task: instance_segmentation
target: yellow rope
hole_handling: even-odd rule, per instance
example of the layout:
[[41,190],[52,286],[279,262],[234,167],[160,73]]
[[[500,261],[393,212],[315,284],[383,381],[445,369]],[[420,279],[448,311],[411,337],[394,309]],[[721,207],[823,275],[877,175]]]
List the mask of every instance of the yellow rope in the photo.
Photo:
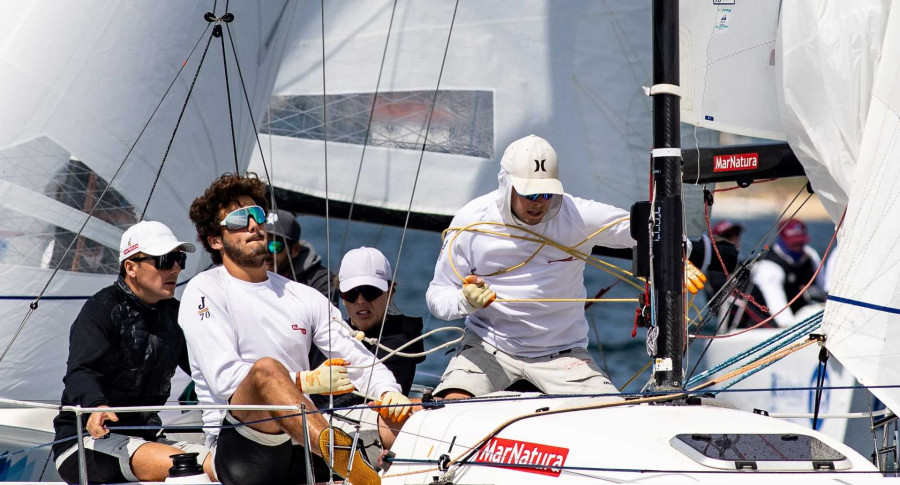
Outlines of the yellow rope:
[[[632,273],[620,267],[581,252],[577,248],[599,234],[629,219],[625,217],[611,222],[597,230],[587,238],[572,247],[564,246],[542,235],[523,227],[499,222],[476,222],[460,228],[447,228],[442,233],[442,240],[446,238],[448,232],[455,231],[448,245],[448,258],[452,271],[463,282],[465,277],[458,271],[453,256],[453,249],[459,236],[465,232],[480,233],[492,236],[523,240],[540,244],[536,250],[522,262],[507,268],[479,276],[487,277],[496,276],[510,272],[520,268],[531,262],[544,247],[550,246],[564,252],[625,282],[639,290],[643,291],[644,287],[630,278],[635,278]],[[554,299],[550,298],[540,299],[499,299],[495,301],[507,302],[638,302],[638,299]],[[499,226],[518,230],[533,237],[519,235],[479,228],[484,225]],[[642,283],[642,277],[636,279]]]

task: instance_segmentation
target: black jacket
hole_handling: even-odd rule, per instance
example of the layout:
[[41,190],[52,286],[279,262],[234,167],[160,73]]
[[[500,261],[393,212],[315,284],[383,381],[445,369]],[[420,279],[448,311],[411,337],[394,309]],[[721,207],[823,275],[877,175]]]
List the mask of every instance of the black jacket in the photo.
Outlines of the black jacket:
[[[170,393],[172,379],[177,365],[190,374],[186,343],[181,329],[177,322],[179,303],[175,298],[161,301],[151,306],[140,300],[120,277],[114,285],[102,289],[85,303],[70,330],[70,346],[61,404],[94,407],[100,405],[119,406],[164,405]],[[145,426],[162,424],[156,412],[141,413],[117,413],[118,422],[107,422],[107,426]],[[62,412],[53,420],[57,439],[73,436],[76,432],[75,414],[71,412]],[[159,430],[123,430],[118,433],[155,440]],[[71,446],[71,440],[53,446],[56,455]],[[87,422],[87,413],[82,420]]]
[[[337,284],[337,279],[322,263],[321,258],[309,242],[301,239],[299,242],[301,248],[298,256],[291,261],[293,267],[293,271],[289,271],[281,275],[298,282],[315,289],[327,297],[336,306],[338,306],[339,291]],[[327,295],[330,287],[331,295]]]
[[[423,318],[400,315],[388,315],[385,322],[381,341],[382,345],[392,349],[396,349],[422,334],[423,326]],[[416,365],[425,360],[424,356],[413,358],[401,357],[394,355],[383,363],[391,371],[400,386],[404,395],[408,395],[414,380]],[[345,394],[334,397],[334,407],[344,407],[358,405],[364,402],[363,398],[354,394]],[[315,369],[325,361],[325,356],[317,347],[313,347],[310,353],[310,363],[311,369]],[[329,400],[328,395],[312,395],[312,400],[319,409],[328,408]],[[424,341],[420,340],[401,351],[407,353],[420,353],[424,351]],[[376,327],[366,332],[366,337],[378,338],[379,329]],[[380,358],[389,352],[379,348],[376,355]],[[375,353],[376,349],[374,345],[365,344],[366,348],[371,352]]]

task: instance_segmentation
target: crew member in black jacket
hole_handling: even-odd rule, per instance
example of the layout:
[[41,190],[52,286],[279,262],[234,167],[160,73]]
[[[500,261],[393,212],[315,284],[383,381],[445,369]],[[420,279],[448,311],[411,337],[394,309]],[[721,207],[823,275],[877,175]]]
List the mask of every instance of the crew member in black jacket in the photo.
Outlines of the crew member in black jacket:
[[[165,404],[171,389],[171,381],[177,365],[190,374],[186,342],[177,320],[179,303],[174,297],[177,276],[184,267],[187,253],[196,251],[193,244],[178,241],[168,227],[159,222],[143,221],[126,230],[120,242],[120,272],[116,283],[101,290],[86,301],[70,330],[70,346],[61,404],[86,407],[157,406]],[[172,464],[170,455],[197,451],[199,464],[212,476],[208,450],[201,445],[166,440],[158,435],[160,429],[108,429],[106,424],[117,426],[158,426],[162,423],[156,412],[127,413],[97,412],[83,417],[86,431],[83,437],[88,478],[92,482],[164,481]],[[76,440],[70,439],[54,445],[52,450],[60,477],[70,483],[79,482]],[[54,420],[57,441],[78,434],[74,412],[63,411]]]
[[[389,290],[395,285],[390,264],[383,254],[375,248],[361,247],[347,252],[342,260],[339,271],[339,282],[340,296],[348,313],[350,326],[361,331],[369,338],[380,338],[380,343],[388,348],[396,349],[422,334],[423,326],[422,318],[403,315],[388,298]],[[392,356],[383,363],[394,375],[404,395],[408,395],[414,380],[416,365],[425,360],[424,356],[413,358]],[[345,394],[333,397],[334,408],[362,405],[365,399],[354,394]],[[405,353],[422,353],[424,349],[423,340],[419,340],[401,351]],[[315,348],[310,355],[311,366],[317,366],[325,361],[325,356]],[[328,408],[329,397],[325,395],[313,395],[312,399],[319,409]],[[380,359],[389,352],[364,342],[367,349]],[[337,413],[352,419],[360,419],[359,411]],[[365,362],[353,362],[353,365],[365,365]]]

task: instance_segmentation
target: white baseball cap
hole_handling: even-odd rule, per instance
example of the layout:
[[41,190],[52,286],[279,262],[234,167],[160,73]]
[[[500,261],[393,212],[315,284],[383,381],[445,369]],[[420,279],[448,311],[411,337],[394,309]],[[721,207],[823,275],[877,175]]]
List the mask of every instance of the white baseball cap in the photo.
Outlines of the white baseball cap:
[[514,188],[520,195],[526,195],[547,193],[552,194],[564,194],[563,187],[559,179],[558,160],[556,152],[545,139],[532,134],[511,143],[505,151],[501,160],[501,166],[511,175]]
[[119,260],[120,264],[126,259],[140,252],[152,256],[160,256],[178,249],[190,253],[195,252],[195,246],[187,242],[178,241],[171,230],[165,224],[155,221],[142,221],[130,227],[123,233],[120,243],[120,249]]
[[339,288],[342,293],[357,287],[366,285],[375,287],[384,291],[388,291],[388,283],[392,278],[392,270],[390,264],[386,258],[379,250],[369,247],[361,247],[347,252],[342,259],[339,272]]

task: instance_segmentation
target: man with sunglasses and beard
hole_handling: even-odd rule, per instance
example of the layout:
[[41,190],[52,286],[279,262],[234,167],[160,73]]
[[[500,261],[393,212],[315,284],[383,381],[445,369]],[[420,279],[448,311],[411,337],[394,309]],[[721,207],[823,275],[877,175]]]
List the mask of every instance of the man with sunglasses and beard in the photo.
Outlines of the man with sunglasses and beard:
[[[631,248],[635,243],[630,234],[629,213],[623,209],[566,194],[560,181],[557,153],[545,139],[531,135],[512,142],[502,156],[498,178],[500,188],[470,202],[457,212],[447,233],[426,297],[429,309],[436,317],[447,320],[465,318],[467,335],[448,365],[433,395],[450,399],[462,399],[502,390],[522,380],[549,394],[618,393],[609,378],[587,351],[588,327],[582,299],[586,298],[583,274],[586,262],[540,240],[542,236],[564,247],[571,247],[583,254],[590,254],[595,244],[612,248]],[[571,302],[527,302],[528,299],[575,299]],[[493,302],[498,294],[505,299],[525,301]],[[686,261],[686,274],[693,274],[693,266]],[[693,285],[703,286],[697,278]]]
[[267,247],[270,254],[266,261],[267,270],[311,287],[315,289],[327,297],[330,291],[332,304],[338,305],[338,293],[336,281],[333,274],[322,264],[320,256],[309,242],[301,239],[301,227],[295,215],[288,211],[279,209],[272,214],[266,224],[267,240]]
[[[185,338],[177,322],[179,303],[174,297],[178,275],[185,266],[186,254],[195,251],[195,245],[177,240],[170,229],[160,222],[142,221],[125,231],[121,239],[119,255],[120,273],[116,283],[101,290],[87,300],[71,328],[69,353],[61,404],[87,407],[158,406],[166,404],[176,366],[190,374]],[[171,455],[188,452],[198,452],[198,463],[212,478],[212,468],[208,449],[202,445],[170,441],[159,435],[161,420],[156,412],[117,413],[111,412],[95,412],[87,416],[83,438],[87,473],[91,482],[164,481],[172,464]],[[79,481],[77,445],[74,439],[53,444],[52,450],[60,477],[71,484]],[[75,414],[64,410],[53,420],[57,440],[74,437],[78,432]],[[133,427],[147,426],[151,429],[114,429],[123,426]]]
[[[190,363],[200,403],[218,405],[288,405],[305,407],[311,449],[305,450],[306,435],[303,417],[294,411],[205,410],[203,418],[218,480],[225,484],[307,483],[306,451],[312,452],[313,476],[317,482],[331,479],[327,463],[333,459],[335,473],[357,485],[381,483],[375,467],[383,448],[389,448],[393,437],[381,434],[379,427],[360,426],[351,469],[350,465],[356,428],[334,418],[332,429],[327,418],[317,411],[308,394],[344,394],[372,382],[367,391],[385,405],[401,405],[390,408],[389,419],[402,420],[412,408],[390,371],[383,364],[369,365],[373,358],[361,343],[340,328],[340,312],[318,291],[266,270],[266,209],[265,185],[253,175],[224,174],[191,204],[190,217],[197,229],[198,239],[219,266],[199,274],[186,286],[179,318],[191,353]],[[314,344],[331,360],[314,369],[309,365],[308,354]],[[331,457],[329,443],[333,435],[334,453]]]

